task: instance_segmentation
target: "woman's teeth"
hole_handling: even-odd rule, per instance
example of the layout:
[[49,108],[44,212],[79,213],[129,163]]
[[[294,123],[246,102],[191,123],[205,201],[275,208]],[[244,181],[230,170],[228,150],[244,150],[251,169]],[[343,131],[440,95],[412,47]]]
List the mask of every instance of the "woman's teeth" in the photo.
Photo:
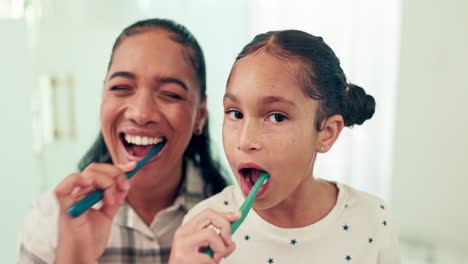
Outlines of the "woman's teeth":
[[125,135],[125,139],[127,143],[138,145],[151,145],[156,144],[164,140],[162,139],[164,138],[157,138],[134,136],[129,135]]

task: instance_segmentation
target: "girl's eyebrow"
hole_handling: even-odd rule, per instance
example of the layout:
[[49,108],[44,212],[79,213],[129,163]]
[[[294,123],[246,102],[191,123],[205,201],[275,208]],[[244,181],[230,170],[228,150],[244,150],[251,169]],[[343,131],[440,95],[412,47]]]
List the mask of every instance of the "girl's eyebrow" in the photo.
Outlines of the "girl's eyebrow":
[[239,101],[238,100],[236,96],[228,92],[226,92],[223,97],[223,101],[225,101],[229,100],[235,102]]
[[265,104],[282,103],[284,103],[294,107],[297,107],[297,105],[292,101],[282,97],[274,96],[267,96],[262,99],[262,103]]
[[[261,99],[261,103],[264,104],[283,103],[287,104],[294,107],[297,107],[297,105],[292,101],[282,97],[276,96],[266,96]],[[228,92],[226,92],[223,98],[223,101],[225,101],[229,100],[234,102],[238,102],[238,100],[236,96]]]

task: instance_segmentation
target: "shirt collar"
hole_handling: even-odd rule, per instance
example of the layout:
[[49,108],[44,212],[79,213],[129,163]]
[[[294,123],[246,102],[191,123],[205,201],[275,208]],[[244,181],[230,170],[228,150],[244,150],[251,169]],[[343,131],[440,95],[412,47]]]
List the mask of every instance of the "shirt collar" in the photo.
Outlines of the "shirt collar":
[[[185,171],[185,175],[180,191],[173,204],[159,212],[155,219],[159,215],[178,210],[182,210],[184,214],[199,202],[207,198],[204,191],[205,187],[205,184],[202,177],[200,169],[195,166],[192,161],[186,159]],[[128,203],[125,200],[119,209],[113,221],[116,224],[137,230],[152,236],[153,234],[150,228],[145,224]]]

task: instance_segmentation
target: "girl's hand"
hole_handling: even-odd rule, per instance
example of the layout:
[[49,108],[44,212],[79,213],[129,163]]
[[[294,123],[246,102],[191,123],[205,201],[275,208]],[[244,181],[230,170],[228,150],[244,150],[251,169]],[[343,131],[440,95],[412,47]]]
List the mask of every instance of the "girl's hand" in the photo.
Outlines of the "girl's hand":
[[[235,250],[235,244],[231,239],[231,230],[230,223],[238,220],[241,216],[241,212],[235,212],[223,213],[210,209],[206,209],[176,230],[173,242],[169,263],[174,264],[197,263],[195,264],[210,263],[219,263],[221,259],[230,255]],[[214,253],[213,258],[203,252],[208,246]],[[219,235],[213,228],[208,227],[212,225],[220,231]]]
[[[130,184],[124,173],[131,170],[137,165],[134,161],[123,165],[117,165],[98,163],[91,163],[82,173],[74,173],[67,176],[63,181],[59,183],[55,189],[55,196],[59,206],[58,227],[58,243],[56,255],[56,263],[95,263],[104,251],[110,234],[111,224],[116,213],[126,196],[130,187]],[[104,189],[103,206],[99,209],[95,209],[91,208],[75,219],[68,215],[67,211],[69,207],[97,189]]]

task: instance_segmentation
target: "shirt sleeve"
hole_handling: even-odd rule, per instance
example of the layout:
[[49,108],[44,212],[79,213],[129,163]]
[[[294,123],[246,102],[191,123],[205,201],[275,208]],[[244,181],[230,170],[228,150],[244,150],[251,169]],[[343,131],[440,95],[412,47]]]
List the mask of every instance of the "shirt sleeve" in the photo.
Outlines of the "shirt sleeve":
[[399,245],[395,222],[390,216],[388,216],[391,220],[386,233],[385,242],[379,253],[378,258],[378,264],[400,264],[401,262]]
[[57,226],[57,206],[53,198],[52,194],[47,194],[32,203],[26,215],[25,222],[18,241],[17,248],[17,264],[52,264],[55,258],[55,254],[57,234],[56,230]]

